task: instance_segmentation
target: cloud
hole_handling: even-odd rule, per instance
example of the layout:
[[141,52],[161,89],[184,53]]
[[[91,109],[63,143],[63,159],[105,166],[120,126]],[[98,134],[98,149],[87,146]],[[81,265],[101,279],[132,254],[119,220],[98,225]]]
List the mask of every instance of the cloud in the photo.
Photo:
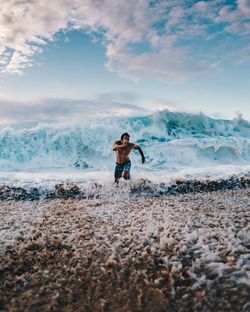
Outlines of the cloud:
[[83,122],[87,120],[102,118],[106,117],[140,115],[147,113],[147,110],[143,108],[140,105],[130,104],[137,98],[128,94],[105,94],[103,95],[99,95],[96,99],[88,100],[53,99],[36,100],[28,102],[24,102],[0,100],[0,127],[16,127],[18,128],[33,127],[40,123],[50,124],[53,123],[61,123],[66,124],[74,122]]
[[[249,21],[250,15],[250,4],[249,0],[237,0],[237,6],[235,10],[233,7],[227,6],[225,7],[224,14],[224,20],[231,19],[229,20],[236,21],[240,21],[241,18],[241,20],[248,19]],[[223,11],[223,10],[224,9],[220,10]]]
[[[24,69],[33,65],[35,55],[42,52],[44,46],[55,39],[58,32],[77,30],[96,36],[105,47],[107,59],[106,68],[123,76],[137,80],[147,77],[168,81],[173,78],[178,80],[203,70],[211,70],[212,66],[201,67],[202,60],[206,59],[206,55],[198,55],[196,63],[191,62],[193,48],[191,39],[200,40],[213,39],[217,33],[221,35],[226,33],[241,36],[250,36],[249,18],[250,14],[250,4],[248,0],[238,0],[236,6],[226,5],[224,0],[190,2],[186,0],[174,0],[170,1],[162,0],[155,1],[143,0],[52,0],[44,0],[40,1],[30,0],[1,0],[0,15],[0,73],[4,74],[11,73],[22,73]],[[145,51],[140,52],[139,45],[145,46]]]
[[8,61],[5,61],[5,66],[0,70],[4,73],[21,73],[24,68],[31,66],[34,54],[41,51],[41,47],[49,41],[53,40],[55,34],[62,29],[68,28],[70,7],[69,1],[45,1],[23,0],[1,0],[0,17],[0,49],[9,54]]
[[234,23],[226,27],[225,30],[228,32],[236,34],[240,33],[246,35],[250,35],[250,22],[240,23],[242,22],[234,22]]
[[250,62],[250,45],[247,46],[237,51],[236,56],[234,53],[235,61],[236,59],[235,64],[235,65],[239,65],[244,63],[246,62]]
[[247,36],[250,35],[250,1],[248,0],[238,0],[236,8],[232,6],[228,5],[225,6],[221,8],[218,15],[215,20],[218,23],[228,23],[225,27],[225,31],[229,33],[233,33],[234,34]]
[[[121,76],[131,78],[137,81],[146,77],[158,79],[159,80],[171,82],[171,81],[182,80],[182,79],[195,71],[194,67],[189,67],[184,63],[185,55],[185,51],[171,47],[167,47],[163,48],[158,52],[144,53],[140,55],[135,55],[130,51],[125,49],[123,50],[119,49],[114,45],[110,45],[107,49],[107,53],[111,56],[106,64],[106,68],[111,71],[118,72]],[[199,71],[197,68],[197,72]]]

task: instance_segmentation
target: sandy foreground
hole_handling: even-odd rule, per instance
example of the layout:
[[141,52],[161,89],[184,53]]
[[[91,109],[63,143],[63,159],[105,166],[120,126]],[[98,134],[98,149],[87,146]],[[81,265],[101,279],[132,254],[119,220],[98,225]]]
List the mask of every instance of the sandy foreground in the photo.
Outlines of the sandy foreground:
[[163,196],[151,199],[139,197],[114,196],[100,199],[57,199],[49,200],[0,202],[0,311],[250,311],[250,217],[249,208],[250,188],[239,190],[215,191],[217,192]]

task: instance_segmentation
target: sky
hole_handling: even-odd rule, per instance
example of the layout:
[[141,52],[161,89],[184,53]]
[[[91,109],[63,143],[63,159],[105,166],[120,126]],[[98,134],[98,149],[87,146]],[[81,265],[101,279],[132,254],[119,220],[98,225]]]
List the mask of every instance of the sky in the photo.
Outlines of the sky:
[[250,0],[227,1],[223,0],[206,1],[166,0],[6,0],[0,0],[0,127],[26,127],[45,122],[64,122],[69,120],[108,116],[138,115],[151,113],[158,110],[165,109],[195,113],[201,112],[215,118],[234,118],[239,111],[245,119],[250,119]]

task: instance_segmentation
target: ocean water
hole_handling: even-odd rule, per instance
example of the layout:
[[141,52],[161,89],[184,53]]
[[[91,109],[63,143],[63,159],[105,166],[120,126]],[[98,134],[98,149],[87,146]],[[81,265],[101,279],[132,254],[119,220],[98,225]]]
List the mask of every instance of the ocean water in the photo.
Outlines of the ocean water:
[[35,128],[17,130],[9,128],[2,129],[0,133],[0,184],[29,185],[54,185],[59,182],[87,183],[91,181],[97,181],[103,184],[112,184],[115,161],[115,154],[112,150],[112,143],[118,139],[123,132],[128,132],[131,136],[130,141],[140,145],[145,154],[146,163],[142,165],[139,153],[135,150],[131,154],[132,168],[131,173],[132,181],[144,178],[161,183],[170,181],[173,177],[196,178],[200,179],[225,177],[235,174],[240,174],[250,172],[250,122],[238,116],[232,120],[214,119],[204,115],[165,111],[161,111],[147,116],[112,118],[63,126],[53,125],[39,125]]

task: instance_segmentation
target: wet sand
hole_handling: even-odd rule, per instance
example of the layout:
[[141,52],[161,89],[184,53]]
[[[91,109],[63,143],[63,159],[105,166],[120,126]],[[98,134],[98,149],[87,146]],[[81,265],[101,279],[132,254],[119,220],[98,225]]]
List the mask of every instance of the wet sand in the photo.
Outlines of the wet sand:
[[34,201],[0,201],[0,311],[231,311],[249,311],[250,269],[250,220],[249,205],[250,188],[245,189],[163,196],[151,199],[142,197],[134,198],[114,196],[109,198],[77,199],[58,199]]

